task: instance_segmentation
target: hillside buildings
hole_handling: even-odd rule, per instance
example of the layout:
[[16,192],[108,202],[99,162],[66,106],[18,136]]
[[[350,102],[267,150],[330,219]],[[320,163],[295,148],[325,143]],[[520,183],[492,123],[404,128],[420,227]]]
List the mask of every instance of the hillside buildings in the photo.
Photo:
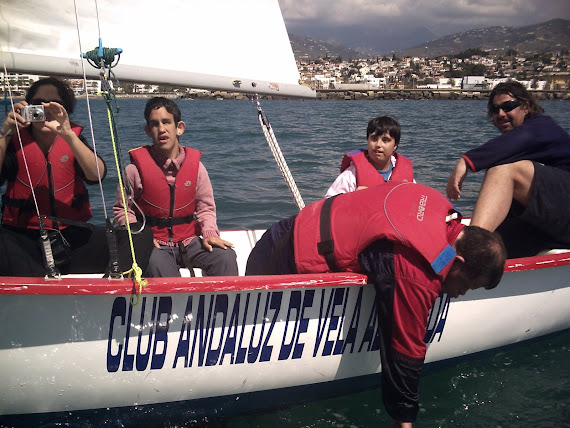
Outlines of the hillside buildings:
[[[382,57],[346,61],[339,58],[330,58],[314,60],[298,60],[297,64],[302,82],[318,90],[356,90],[399,89],[459,89],[468,90],[491,89],[500,82],[510,79],[516,79],[532,90],[568,91],[570,84],[570,75],[568,69],[570,58],[568,51],[530,56],[496,56],[483,53],[470,55],[446,56],[435,58],[407,57],[402,59]],[[187,88],[168,87],[148,84],[126,83],[116,89],[119,94],[138,94],[142,95],[162,93],[169,93],[180,96],[191,96],[198,90]],[[10,73],[7,78],[0,72],[0,90],[3,94],[9,86],[13,96],[22,96],[30,86],[39,76]],[[97,94],[101,89],[101,83],[97,80],[88,80],[87,85],[88,94]],[[82,79],[70,79],[69,84],[79,94],[84,93]]]
[[500,82],[509,79],[515,79],[524,84],[530,89],[542,90],[565,91],[569,89],[570,77],[567,66],[570,56],[566,51],[544,55],[536,55],[531,58],[519,56],[505,57],[474,55],[464,58],[442,56],[437,58],[408,57],[403,59],[394,58],[380,58],[343,61],[339,58],[330,58],[311,61],[297,61],[302,81],[317,89],[352,89],[356,90],[377,89],[463,89],[467,90],[490,89]]

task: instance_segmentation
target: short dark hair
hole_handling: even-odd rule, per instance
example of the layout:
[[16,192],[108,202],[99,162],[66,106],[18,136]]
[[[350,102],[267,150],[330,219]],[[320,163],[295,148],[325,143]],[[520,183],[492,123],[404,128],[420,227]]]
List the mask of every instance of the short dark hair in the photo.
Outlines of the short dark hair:
[[401,128],[399,123],[394,119],[388,116],[379,116],[369,121],[367,128],[367,140],[371,135],[375,135],[379,136],[387,132],[395,141],[395,145],[398,145],[400,140]]
[[463,234],[461,238],[456,241],[455,247],[458,255],[462,256],[465,260],[463,267],[463,271],[470,279],[483,278],[487,289],[495,288],[500,281],[504,271],[505,260],[507,259],[507,251],[500,235],[477,226],[468,226],[463,229]]
[[73,113],[76,103],[75,95],[73,91],[66,82],[63,81],[56,77],[45,77],[47,78],[42,78],[33,83],[27,92],[25,99],[28,104],[33,100],[39,88],[45,85],[51,85],[55,86],[62,101],[63,106],[69,115]]
[[164,107],[166,111],[172,114],[174,118],[175,123],[181,122],[181,112],[177,104],[173,101],[164,97],[153,97],[147,101],[144,112],[144,116],[148,126],[150,114],[152,110],[157,109]]
[[489,96],[488,104],[487,106],[488,110],[487,114],[489,119],[492,119],[493,115],[492,109],[494,97],[498,95],[507,94],[523,102],[523,104],[527,104],[529,108],[529,112],[527,113],[527,117],[530,118],[543,114],[544,110],[540,105],[533,95],[521,84],[517,81],[513,80],[508,80],[508,81],[500,83],[493,88]]

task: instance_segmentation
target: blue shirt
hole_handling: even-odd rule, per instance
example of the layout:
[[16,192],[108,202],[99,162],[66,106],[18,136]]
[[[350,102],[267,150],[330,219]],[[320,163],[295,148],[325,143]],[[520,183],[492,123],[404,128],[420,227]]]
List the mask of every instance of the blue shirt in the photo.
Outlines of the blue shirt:
[[570,171],[570,135],[563,129],[549,116],[540,115],[533,118],[526,119],[522,125],[495,138],[476,148],[469,151],[463,156],[467,161],[471,169],[475,172],[495,166],[525,160],[535,161],[546,165]]
[[377,170],[383,177],[386,182],[388,182],[392,173],[393,169],[393,166],[391,162],[389,162],[389,168],[386,170]]

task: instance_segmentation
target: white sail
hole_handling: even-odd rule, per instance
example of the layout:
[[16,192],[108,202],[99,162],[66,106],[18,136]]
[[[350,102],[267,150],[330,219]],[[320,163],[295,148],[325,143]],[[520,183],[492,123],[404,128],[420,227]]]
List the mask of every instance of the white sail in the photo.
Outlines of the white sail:
[[[0,5],[0,49],[8,71],[39,74],[53,74],[82,77],[81,53],[98,47],[100,36],[104,47],[123,49],[120,60],[114,71],[119,80],[241,92],[300,97],[314,97],[316,93],[306,86],[299,84],[299,74],[279,6],[278,0],[97,0],[80,0],[46,0],[31,3],[14,0],[1,0]],[[97,77],[99,71],[85,63],[88,77]]]

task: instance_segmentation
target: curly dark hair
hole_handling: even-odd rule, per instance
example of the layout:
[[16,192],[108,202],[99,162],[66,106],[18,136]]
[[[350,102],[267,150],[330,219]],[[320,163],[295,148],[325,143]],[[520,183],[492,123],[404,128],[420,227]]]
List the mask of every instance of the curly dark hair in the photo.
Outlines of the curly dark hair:
[[164,107],[166,111],[174,116],[174,121],[176,124],[181,121],[181,112],[177,104],[173,101],[167,98],[163,97],[153,97],[147,101],[144,112],[144,116],[148,126],[150,114],[152,110],[157,109]]
[[395,145],[397,146],[400,140],[401,128],[399,123],[394,119],[388,116],[381,116],[373,119],[369,121],[367,128],[367,140],[370,135],[374,135],[379,136],[387,132],[395,141]]
[[34,82],[27,92],[25,99],[28,104],[30,105],[40,87],[46,85],[51,85],[55,86],[62,101],[63,106],[69,115],[73,113],[76,103],[76,98],[74,93],[67,83],[56,77],[45,77]]
[[474,279],[483,277],[486,284],[485,288],[490,289],[495,288],[500,281],[504,271],[504,266],[507,255],[507,251],[500,235],[477,226],[468,226],[463,229],[463,236],[457,240],[455,245],[457,253],[465,259],[463,270],[468,277]]
[[542,114],[544,110],[537,101],[522,84],[514,80],[510,80],[505,82],[500,83],[493,88],[490,94],[487,106],[488,110],[487,114],[489,119],[492,119],[493,115],[492,110],[493,100],[496,95],[507,94],[519,100],[528,106],[529,110],[526,117],[531,118]]

